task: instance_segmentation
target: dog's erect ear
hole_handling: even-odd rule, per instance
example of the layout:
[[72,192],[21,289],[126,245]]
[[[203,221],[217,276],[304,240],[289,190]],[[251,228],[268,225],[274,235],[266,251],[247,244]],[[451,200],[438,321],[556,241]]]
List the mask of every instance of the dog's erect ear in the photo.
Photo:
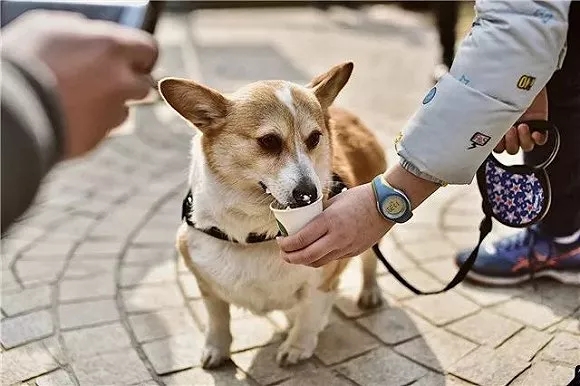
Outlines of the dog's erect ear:
[[325,73],[314,78],[306,87],[312,88],[321,105],[325,109],[327,108],[332,104],[339,93],[348,81],[352,73],[354,64],[351,61],[335,66]]
[[222,125],[228,113],[230,105],[230,101],[217,91],[189,80],[176,78],[165,78],[160,81],[158,87],[160,93],[165,101],[184,118],[190,122],[203,132],[207,131]]

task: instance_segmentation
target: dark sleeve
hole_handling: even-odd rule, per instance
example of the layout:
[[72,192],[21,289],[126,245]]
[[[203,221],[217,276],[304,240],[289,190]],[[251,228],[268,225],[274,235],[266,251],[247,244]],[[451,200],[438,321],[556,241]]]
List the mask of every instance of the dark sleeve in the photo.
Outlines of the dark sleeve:
[[24,213],[34,199],[42,179],[61,157],[63,148],[64,119],[61,112],[60,102],[56,92],[56,82],[50,71],[41,64],[17,60],[2,56],[1,108],[0,125],[1,141],[1,230],[2,236],[12,223]]

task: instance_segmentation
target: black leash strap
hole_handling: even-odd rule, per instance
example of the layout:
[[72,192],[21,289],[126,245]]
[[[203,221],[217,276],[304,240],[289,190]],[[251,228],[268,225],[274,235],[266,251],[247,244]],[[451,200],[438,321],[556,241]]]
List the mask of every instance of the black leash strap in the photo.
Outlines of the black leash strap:
[[575,371],[574,377],[571,381],[567,386],[580,386],[580,365],[576,365],[574,373]]
[[486,214],[485,218],[481,221],[479,229],[480,233],[477,245],[470,255],[462,265],[453,279],[443,289],[434,291],[421,291],[404,279],[386,259],[380,250],[378,244],[375,244],[372,248],[377,257],[392,275],[403,285],[417,295],[427,295],[438,294],[449,290],[453,288],[458,284],[462,282],[473,265],[477,257],[479,250],[481,244],[487,235],[491,232],[492,226],[492,217]]

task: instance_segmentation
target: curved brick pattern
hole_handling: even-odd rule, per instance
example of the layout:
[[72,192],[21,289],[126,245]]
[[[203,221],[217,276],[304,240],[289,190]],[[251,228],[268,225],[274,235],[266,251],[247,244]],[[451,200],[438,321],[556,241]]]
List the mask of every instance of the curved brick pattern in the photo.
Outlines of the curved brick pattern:
[[[177,256],[174,243],[187,176],[191,128],[166,105],[155,102],[133,108],[125,125],[88,157],[59,164],[45,180],[33,206],[2,240],[0,261],[2,270],[1,335],[2,384],[69,385],[305,385],[424,385],[428,386],[565,384],[571,379],[573,365],[578,363],[580,290],[545,281],[535,286],[492,289],[464,283],[448,294],[417,298],[379,266],[379,283],[385,302],[379,309],[364,311],[356,306],[361,285],[360,260],[352,261],[343,276],[336,308],[311,360],[294,367],[279,368],[274,359],[287,324],[279,311],[261,318],[232,307],[232,361],[218,371],[201,370],[200,361],[207,315],[196,280]],[[431,85],[429,78],[437,51],[436,31],[422,18],[392,6],[373,6],[360,11],[333,7],[327,12],[306,8],[195,11],[192,15],[164,14],[157,31],[161,46],[158,70],[161,75],[189,77],[228,91],[263,77],[275,77],[304,82],[336,63],[352,59],[356,64],[354,74],[337,101],[355,110],[389,150],[390,163],[397,162],[391,142]],[[428,204],[417,209],[411,222],[395,229],[380,244],[385,256],[411,281],[425,290],[438,289],[457,272],[451,257],[458,249],[474,245],[481,214],[476,186],[441,188]],[[508,232],[498,226],[495,235]]]

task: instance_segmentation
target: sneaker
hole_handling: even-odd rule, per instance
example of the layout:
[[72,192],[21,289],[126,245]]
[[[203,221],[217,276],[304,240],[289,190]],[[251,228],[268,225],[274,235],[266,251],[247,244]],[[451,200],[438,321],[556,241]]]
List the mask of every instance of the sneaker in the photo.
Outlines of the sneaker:
[[[493,285],[512,285],[521,283],[536,277],[549,277],[563,283],[580,285],[580,236],[576,241],[569,244],[558,244],[554,240],[543,235],[534,227],[530,227],[515,234],[494,242],[484,242],[480,247],[477,258],[467,277],[476,282]],[[460,252],[456,258],[456,264],[460,265],[468,258],[472,251],[471,249]]]

